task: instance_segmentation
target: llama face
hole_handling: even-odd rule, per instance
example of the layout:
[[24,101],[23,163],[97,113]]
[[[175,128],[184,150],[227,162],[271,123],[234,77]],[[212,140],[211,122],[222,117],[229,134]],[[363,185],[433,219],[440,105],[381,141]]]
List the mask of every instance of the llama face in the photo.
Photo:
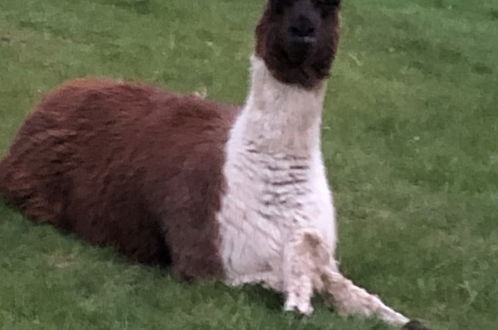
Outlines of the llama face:
[[339,37],[339,22],[340,0],[269,0],[265,11],[256,29],[256,55],[263,59],[275,78],[285,83],[299,85],[306,88],[313,88],[322,80],[328,77],[330,68],[336,53]]

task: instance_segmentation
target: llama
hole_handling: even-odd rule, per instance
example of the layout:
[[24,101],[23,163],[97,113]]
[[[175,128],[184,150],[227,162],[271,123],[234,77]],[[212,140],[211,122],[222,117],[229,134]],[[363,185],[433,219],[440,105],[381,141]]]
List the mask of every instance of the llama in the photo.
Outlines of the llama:
[[213,102],[193,96],[181,96],[154,87],[105,79],[79,79],[68,82],[45,97],[25,122],[0,166],[0,194],[34,221],[51,224],[72,232],[97,245],[111,245],[138,262],[169,264],[177,277],[184,280],[213,278],[234,286],[257,282],[285,295],[285,310],[307,315],[312,314],[311,297],[319,292],[343,315],[376,316],[393,325],[413,329],[424,328],[419,322],[410,320],[387,306],[377,297],[356,286],[339,272],[335,257],[337,236],[332,195],[328,184],[320,146],[320,126],[327,78],[338,47],[340,0],[269,0],[256,30],[256,48],[251,60],[251,84],[246,103],[240,107]]

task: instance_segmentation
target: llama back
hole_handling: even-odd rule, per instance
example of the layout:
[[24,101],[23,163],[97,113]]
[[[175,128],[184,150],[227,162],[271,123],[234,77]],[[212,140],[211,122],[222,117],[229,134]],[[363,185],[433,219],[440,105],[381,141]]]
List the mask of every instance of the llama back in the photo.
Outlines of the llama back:
[[109,80],[86,80],[82,79],[72,81],[53,91],[46,96],[24,122],[15,139],[7,155],[0,164],[0,194],[12,205],[17,207],[28,217],[39,222],[46,222],[63,226],[63,216],[64,202],[67,198],[69,180],[66,175],[77,168],[81,159],[78,155],[78,134],[87,134],[86,130],[71,123],[71,117],[78,115],[86,99],[90,98],[89,92],[98,88],[111,87],[113,82]]
[[[204,232],[211,233],[206,237],[215,238],[217,234],[214,217],[222,184],[221,168],[224,160],[223,149],[229,129],[237,112],[233,107],[212,103],[192,96],[179,96],[148,86],[103,80],[85,79],[70,82],[48,94],[22,126],[9,152],[0,165],[0,192],[6,200],[36,222],[49,223],[74,232],[97,245],[115,245],[121,252],[141,262],[169,262],[171,257],[178,266],[176,272],[186,277],[198,277],[217,273],[213,259],[217,248],[213,242],[199,242],[188,237]],[[203,258],[206,266],[191,268],[195,263],[188,258]],[[202,248],[206,253],[195,253]],[[172,252],[167,248],[174,245]]]

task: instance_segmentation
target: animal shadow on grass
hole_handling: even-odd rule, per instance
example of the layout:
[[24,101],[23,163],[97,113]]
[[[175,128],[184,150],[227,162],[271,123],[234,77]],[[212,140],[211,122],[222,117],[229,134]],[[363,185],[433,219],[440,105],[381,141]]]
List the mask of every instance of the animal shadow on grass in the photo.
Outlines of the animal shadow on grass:
[[248,299],[247,299],[250,304],[256,306],[262,306],[266,309],[273,312],[282,312],[283,296],[282,294],[266,289],[256,284],[247,284],[240,288],[230,288],[230,290],[234,290],[238,293],[244,294]]

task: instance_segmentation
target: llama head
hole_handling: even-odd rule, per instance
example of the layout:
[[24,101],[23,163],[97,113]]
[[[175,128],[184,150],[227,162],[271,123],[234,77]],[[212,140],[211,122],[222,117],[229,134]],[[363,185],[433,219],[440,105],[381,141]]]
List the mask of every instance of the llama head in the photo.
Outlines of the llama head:
[[339,40],[340,10],[340,0],[269,0],[264,13],[256,29],[256,55],[263,59],[274,77],[283,83],[297,85],[310,89],[317,85],[320,81],[328,77],[331,65],[335,56]]

